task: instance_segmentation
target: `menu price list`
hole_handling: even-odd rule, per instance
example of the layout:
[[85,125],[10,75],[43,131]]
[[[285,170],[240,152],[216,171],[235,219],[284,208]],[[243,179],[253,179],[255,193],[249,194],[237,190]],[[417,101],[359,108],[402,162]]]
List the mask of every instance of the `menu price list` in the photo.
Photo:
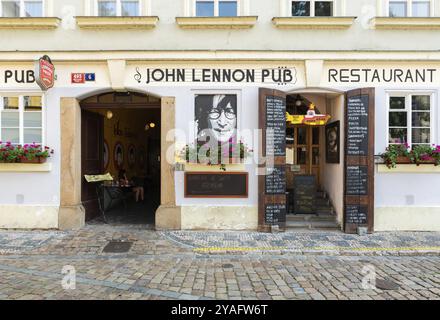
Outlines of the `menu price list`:
[[271,168],[267,168],[267,173],[265,177],[265,193],[268,194],[285,194],[286,188],[286,171],[284,166],[278,166]]
[[272,225],[281,222],[285,222],[286,212],[286,205],[284,204],[266,204],[265,209],[265,220],[266,224],[268,224]]
[[284,99],[277,97],[272,96],[268,96],[266,99],[266,154],[276,156],[285,156],[286,154],[286,103]]
[[347,104],[347,154],[350,156],[364,156],[368,155],[368,129],[369,125],[368,120],[369,114],[368,116],[369,95],[360,95],[362,96],[349,97]]
[[367,206],[355,205],[346,205],[346,223],[349,224],[354,224],[358,225],[367,224],[368,209]]
[[368,166],[347,166],[346,171],[346,195],[368,195]]

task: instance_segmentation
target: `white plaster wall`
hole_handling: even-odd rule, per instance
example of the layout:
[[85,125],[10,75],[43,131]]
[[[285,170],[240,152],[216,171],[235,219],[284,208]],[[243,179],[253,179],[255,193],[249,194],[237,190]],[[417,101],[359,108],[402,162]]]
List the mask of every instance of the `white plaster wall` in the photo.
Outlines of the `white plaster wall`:
[[[345,99],[343,95],[332,99],[331,100],[331,106],[327,112],[332,116],[331,122],[340,121],[340,164],[325,163],[325,149],[324,147],[323,163],[324,161],[323,169],[321,173],[323,187],[327,191],[337,215],[337,220],[339,224],[342,224],[343,216],[343,197],[344,189],[343,191],[344,179],[344,150],[345,146],[344,137],[345,125],[344,121]],[[325,145],[325,132],[323,138],[323,142]]]
[[0,205],[0,229],[58,229],[58,212],[59,208],[56,206],[45,206],[23,205],[18,206],[16,205]]
[[[74,17],[90,14],[87,4],[88,0],[53,0],[53,14],[63,19],[62,27],[55,30],[2,30],[1,51],[13,51],[17,50],[40,51],[43,47],[45,51],[100,50],[257,50],[382,50],[388,51],[397,50],[437,50],[440,34],[434,30],[414,30],[410,41],[408,41],[407,31],[397,30],[374,30],[370,24],[370,19],[381,13],[377,0],[337,0],[337,15],[357,16],[353,26],[346,30],[279,30],[272,25],[272,18],[284,15],[280,0],[249,0],[249,15],[258,15],[258,21],[254,28],[246,30],[182,30],[175,24],[175,17],[185,16],[185,0],[151,0],[151,15],[159,16],[160,21],[154,30],[83,30],[76,28]],[[439,12],[439,1],[435,0],[437,16]],[[38,41],[33,40],[38,36]]]

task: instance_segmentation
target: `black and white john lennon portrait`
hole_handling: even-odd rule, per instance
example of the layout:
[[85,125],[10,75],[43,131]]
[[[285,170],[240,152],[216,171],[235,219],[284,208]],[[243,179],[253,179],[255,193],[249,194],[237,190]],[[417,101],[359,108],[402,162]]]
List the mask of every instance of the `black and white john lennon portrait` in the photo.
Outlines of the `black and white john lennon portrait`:
[[336,121],[329,124],[325,126],[326,140],[326,163],[340,163],[340,121]]
[[195,96],[195,118],[197,137],[197,142],[201,144],[209,142],[215,144],[236,143],[237,139],[237,95],[233,94],[200,94]]

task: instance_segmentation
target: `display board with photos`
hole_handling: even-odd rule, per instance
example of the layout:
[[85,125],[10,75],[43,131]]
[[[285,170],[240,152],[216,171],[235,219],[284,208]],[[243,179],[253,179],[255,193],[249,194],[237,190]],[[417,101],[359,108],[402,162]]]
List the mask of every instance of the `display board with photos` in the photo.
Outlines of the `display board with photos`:
[[286,200],[286,97],[285,93],[277,90],[260,88],[259,93],[259,127],[261,130],[261,138],[259,160],[259,180],[258,184],[259,194],[259,230],[265,232],[271,232],[275,226],[280,230],[285,230],[286,222],[287,205]]
[[347,92],[346,102],[345,123],[345,146],[344,185],[344,230],[348,233],[356,233],[359,227],[367,227],[370,233],[373,231],[374,221],[374,143],[374,132],[375,92],[373,87],[366,89],[358,89]]

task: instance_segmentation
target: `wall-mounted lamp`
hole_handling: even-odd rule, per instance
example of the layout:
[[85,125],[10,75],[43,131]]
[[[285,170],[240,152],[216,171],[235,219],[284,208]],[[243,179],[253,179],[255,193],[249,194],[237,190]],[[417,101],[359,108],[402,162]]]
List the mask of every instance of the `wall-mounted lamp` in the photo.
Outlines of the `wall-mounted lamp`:
[[152,128],[153,128],[157,125],[153,122],[152,122],[148,125]]
[[299,107],[301,106],[303,101],[300,95],[297,95],[296,98],[295,104],[298,108]]
[[146,124],[144,128],[145,131],[148,131],[150,128],[149,124]]
[[109,120],[113,118],[113,112],[109,110],[106,112],[106,118]]

